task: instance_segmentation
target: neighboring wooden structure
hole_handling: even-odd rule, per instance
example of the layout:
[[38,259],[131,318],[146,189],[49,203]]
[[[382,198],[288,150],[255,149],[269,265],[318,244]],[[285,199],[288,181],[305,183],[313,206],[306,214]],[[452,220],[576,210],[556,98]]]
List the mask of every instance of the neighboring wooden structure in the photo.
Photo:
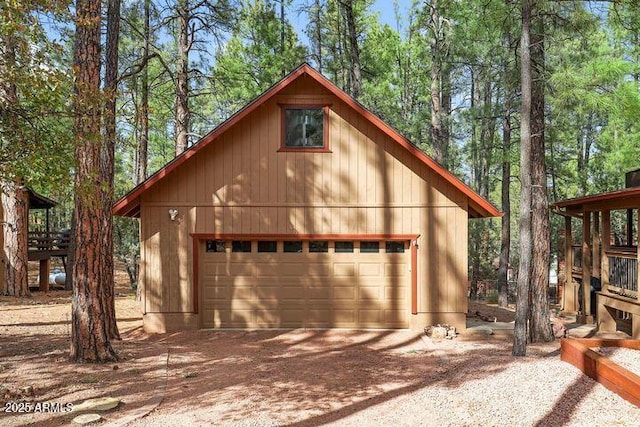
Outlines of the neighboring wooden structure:
[[423,328],[427,324],[448,323],[464,330],[467,307],[467,259],[468,219],[498,216],[500,211],[305,63],[116,203],[114,214],[140,218],[141,258],[140,279],[145,331],[160,332],[179,329],[265,327]]
[[[565,267],[565,287],[563,292],[562,307],[567,313],[579,313],[582,321],[592,323],[596,314],[599,331],[611,332],[621,329],[629,333],[635,338],[640,338],[640,303],[638,291],[639,272],[638,263],[640,256],[638,241],[640,198],[640,187],[633,187],[622,190],[561,201],[554,204],[557,213],[565,216],[565,243],[564,247]],[[616,236],[612,231],[612,215],[613,211],[619,211],[617,217],[624,217],[624,230]],[[576,219],[582,222],[582,243],[575,245],[572,238],[572,222]],[[597,309],[593,312],[592,297],[597,297]],[[597,288],[593,293],[591,287]]]
[[56,257],[60,258],[66,271],[66,260],[68,255],[70,236],[68,232],[60,231],[51,231],[50,218],[50,209],[56,206],[56,202],[35,192],[31,189],[27,189],[29,200],[29,210],[45,210],[45,219],[44,230],[38,231],[32,230],[31,225],[28,234],[28,261],[39,261],[39,291],[49,291],[49,282],[50,264],[51,258]]
[[[28,198],[28,207],[29,211],[36,210],[45,210],[45,222],[41,230],[32,230],[32,224],[29,224],[28,237],[28,261],[39,261],[39,290],[44,291],[49,291],[49,285],[50,261],[52,257],[59,257],[66,269],[66,261],[68,253],[69,241],[70,237],[68,233],[57,231],[51,231],[50,220],[50,209],[56,206],[56,202],[35,192],[34,190],[27,188],[26,194]],[[2,280],[0,289],[4,289],[4,270],[0,276]],[[0,243],[5,243],[0,240]]]

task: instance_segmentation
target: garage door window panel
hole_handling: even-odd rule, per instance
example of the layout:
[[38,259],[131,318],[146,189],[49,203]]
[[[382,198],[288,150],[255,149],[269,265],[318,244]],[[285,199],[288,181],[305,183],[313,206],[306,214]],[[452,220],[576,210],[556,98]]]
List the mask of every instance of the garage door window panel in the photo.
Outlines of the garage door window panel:
[[354,243],[351,241],[336,241],[335,244],[335,252],[338,253],[353,253],[354,251]]
[[206,244],[205,249],[207,253],[224,253],[226,250],[225,246],[225,241],[219,240],[206,240]]
[[252,251],[251,246],[251,241],[232,241],[232,252],[249,253]]
[[303,247],[302,241],[284,241],[283,244],[283,252],[288,253],[302,253]]
[[329,243],[328,241],[309,241],[309,252],[312,253],[328,253]]
[[378,253],[379,251],[379,242],[377,241],[361,241],[360,244],[360,252],[363,253]]
[[257,251],[260,253],[276,253],[277,251],[277,242],[275,241],[258,241],[257,246]]
[[399,241],[387,241],[385,245],[386,253],[404,253],[405,251],[405,242]]

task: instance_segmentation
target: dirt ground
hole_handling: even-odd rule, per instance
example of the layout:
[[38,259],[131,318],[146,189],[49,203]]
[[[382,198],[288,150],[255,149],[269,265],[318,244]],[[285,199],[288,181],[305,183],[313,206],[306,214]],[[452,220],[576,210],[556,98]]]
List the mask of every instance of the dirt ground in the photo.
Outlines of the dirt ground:
[[[288,425],[292,426],[345,425],[431,425],[435,426],[488,425],[554,426],[559,425],[640,425],[640,410],[580,373],[576,368],[559,360],[559,342],[529,346],[529,355],[523,359],[510,356],[510,338],[467,336],[436,342],[423,335],[406,331],[292,330],[242,331],[201,331],[149,336],[142,332],[140,314],[135,296],[126,286],[126,278],[120,276],[115,305],[122,339],[113,344],[123,360],[105,365],[76,365],[67,360],[69,345],[70,292],[54,291],[44,295],[36,291],[30,299],[0,298],[0,426],[36,425],[41,426],[69,425],[78,412],[64,412],[68,402],[76,405],[88,398],[112,396],[122,401],[116,409],[102,413],[104,425],[157,426],[208,425]],[[513,312],[473,302],[469,309],[508,322]],[[41,412],[11,413],[16,403],[40,405]],[[43,412],[43,403],[49,403],[50,412]]]

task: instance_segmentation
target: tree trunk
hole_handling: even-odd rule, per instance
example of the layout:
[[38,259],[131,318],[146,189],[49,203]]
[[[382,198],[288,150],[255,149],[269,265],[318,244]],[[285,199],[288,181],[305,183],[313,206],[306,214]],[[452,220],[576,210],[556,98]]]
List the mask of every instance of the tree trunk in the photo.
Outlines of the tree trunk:
[[315,37],[316,50],[318,71],[321,73],[323,72],[322,49],[322,22],[321,20],[322,12],[320,0],[315,0]]
[[[415,94],[410,90],[411,84],[412,68],[413,64],[412,59],[412,52],[411,48],[414,28],[416,26],[409,25],[406,43],[408,47],[404,53],[402,49],[397,50],[396,57],[398,70],[401,77],[402,84],[401,101],[401,117],[403,121],[408,122],[410,117],[414,110],[412,99]],[[399,17],[397,17],[398,22],[397,24],[399,27]]]
[[519,229],[520,233],[520,260],[517,287],[516,317],[514,331],[514,341],[512,352],[513,356],[525,356],[527,343],[527,322],[529,318],[529,300],[532,248],[531,221],[531,126],[530,128],[532,93],[530,47],[531,0],[522,0],[521,71],[521,90],[522,94],[521,119],[521,135],[520,172],[521,184],[520,221]]
[[[498,292],[498,302],[500,307],[508,307],[508,272],[510,257],[511,230],[510,227],[510,212],[511,206],[510,202],[511,146],[511,86],[509,83],[509,71],[505,61],[503,72],[504,76],[505,93],[504,106],[503,129],[502,162],[502,172],[501,193],[503,217],[501,219],[501,243],[497,284]],[[509,40],[506,45],[509,46]]]
[[550,167],[550,172],[549,172],[551,179],[552,199],[552,203],[558,202],[559,198],[557,190],[557,182],[558,174],[556,162],[557,161],[555,155],[554,144],[552,140],[549,141]]
[[357,99],[361,96],[362,78],[361,73],[360,54],[357,37],[357,32],[353,7],[353,0],[346,0],[342,3],[344,7],[349,41],[349,47],[350,69],[349,67],[351,86],[351,94],[353,98]]
[[577,168],[579,184],[580,196],[585,196],[588,192],[588,178],[589,174],[588,169],[590,157],[590,153],[593,137],[593,126],[594,118],[593,113],[589,113],[589,115],[584,119],[584,123],[579,123],[578,127],[577,142],[578,153],[577,164]]
[[583,196],[586,195],[586,178],[583,177],[586,175],[586,170],[584,162],[584,145],[583,130],[581,124],[578,124],[576,146],[577,144],[577,168],[579,183],[579,187],[581,190],[579,196]]
[[469,299],[478,300],[478,286],[480,263],[480,234],[478,224],[469,224],[469,231],[471,240],[470,244],[469,253],[471,258],[470,279]]
[[[469,278],[470,282],[469,299],[478,300],[478,281],[480,258],[479,227],[475,222],[469,224],[470,245],[469,250],[470,273]],[[479,169],[479,157],[477,125],[477,121],[472,119],[471,130],[470,152],[471,156],[472,184],[475,190],[479,193],[481,183]],[[474,111],[479,101],[476,81],[477,75],[471,67],[471,85],[470,89],[471,93],[471,110]]]
[[441,84],[441,128],[443,145],[446,147],[445,151],[445,155],[443,159],[443,165],[446,168],[452,168],[452,161],[448,147],[450,146],[451,134],[451,127],[450,120],[452,105],[451,78],[451,65],[446,63],[442,63]]
[[441,24],[437,0],[433,0],[430,5],[430,23],[432,35],[430,43],[431,55],[431,68],[430,72],[431,84],[430,88],[431,108],[431,141],[434,152],[434,159],[439,163],[444,165],[446,160],[446,148],[444,139],[443,126],[441,118],[442,113],[441,98],[442,58],[440,34],[441,36]]
[[[25,188],[21,185],[20,180],[5,171],[1,171],[0,175],[7,181],[0,181],[0,195],[2,206],[2,226],[3,240],[2,267],[4,271],[4,295],[21,296],[29,295],[28,277],[28,201]],[[2,105],[0,109],[0,114],[5,115],[7,124],[16,128],[18,124],[17,110],[18,106],[18,94],[16,84],[11,80],[0,83],[0,101]],[[10,35],[2,39],[4,53],[0,66],[7,69],[3,74],[10,75],[16,71],[16,62],[15,39]]]
[[76,0],[76,32],[74,46],[74,97],[75,173],[74,189],[75,193],[74,227],[71,248],[73,255],[72,273],[74,286],[72,304],[72,327],[70,357],[75,362],[104,362],[117,360],[117,356],[111,345],[108,315],[110,308],[104,287],[109,285],[109,277],[105,277],[106,269],[104,265],[112,262],[112,254],[104,243],[113,237],[104,228],[109,221],[105,216],[111,217],[111,204],[103,200],[104,188],[112,185],[101,164],[104,159],[103,141],[100,135],[102,102],[100,90],[100,70],[101,2],[97,0]]
[[343,20],[341,9],[338,9],[336,20],[337,50],[337,57],[339,61],[339,68],[342,81],[341,88],[348,93],[352,93],[351,88],[351,74],[349,71],[349,65],[346,57],[349,50],[349,42],[346,35],[346,24]]
[[105,255],[102,267],[102,285],[106,307],[105,318],[111,339],[120,339],[119,333],[116,322],[114,294],[113,227],[113,216],[110,212],[114,202],[114,158],[116,139],[116,112],[118,69],[118,53],[120,10],[120,0],[109,0],[107,14],[107,32],[105,62],[105,83],[104,140],[102,145],[100,166],[101,165],[100,175],[104,180],[104,184],[100,188],[103,205],[102,222],[103,250]]
[[189,39],[189,9],[188,0],[179,0],[177,3],[177,10],[179,31],[178,36],[178,52],[176,68],[176,89],[175,112],[175,121],[176,155],[178,155],[186,150],[188,146],[188,138],[190,126],[189,93],[189,78],[188,74],[189,60],[189,52],[191,47],[191,43]]
[[[139,142],[138,146],[135,182],[136,185],[144,181],[147,177],[148,152],[149,130],[149,80],[148,61],[142,71],[141,103],[139,115]],[[148,58],[150,50],[150,0],[144,0],[144,38],[143,57]]]
[[0,189],[2,202],[3,222],[3,255],[2,259],[5,281],[3,294],[16,297],[29,295],[28,280],[28,247],[27,243],[28,217],[28,198],[26,189],[20,183],[7,181],[8,182],[0,182]]
[[482,195],[486,193],[483,176],[483,157],[487,154],[482,150],[483,143],[483,125],[484,121],[480,112],[482,109],[481,99],[482,91],[482,73],[471,67],[470,103],[471,110],[473,117],[471,124],[471,132],[470,149],[472,180],[475,191]]
[[530,342],[549,342],[554,339],[551,328],[548,296],[549,280],[550,246],[550,225],[548,201],[544,135],[545,125],[544,109],[545,105],[544,87],[545,83],[544,32],[542,17],[534,19],[535,24],[531,40],[532,88],[531,137],[532,225],[533,246],[531,291]]
[[[148,154],[149,132],[149,70],[147,61],[142,72],[141,103],[139,115],[139,142],[138,146],[135,184],[137,185],[146,180],[148,172]],[[127,257],[127,261],[126,265],[131,284],[136,284],[136,299],[139,301],[141,297],[140,293],[141,289],[138,283],[139,273],[139,255],[135,257]],[[144,45],[143,52],[144,58],[148,58],[150,51],[150,12],[151,0],[144,0]]]
[[490,183],[489,181],[490,173],[489,169],[492,162],[492,150],[493,140],[495,136],[495,119],[491,116],[493,115],[492,96],[492,84],[487,73],[483,73],[484,81],[482,113],[480,138],[479,169],[479,192],[484,198],[489,199]]
[[[285,48],[285,33],[286,29],[285,6],[285,0],[280,0],[280,54],[281,58],[284,58]],[[284,60],[281,66],[281,77],[285,76],[287,71],[285,67]]]

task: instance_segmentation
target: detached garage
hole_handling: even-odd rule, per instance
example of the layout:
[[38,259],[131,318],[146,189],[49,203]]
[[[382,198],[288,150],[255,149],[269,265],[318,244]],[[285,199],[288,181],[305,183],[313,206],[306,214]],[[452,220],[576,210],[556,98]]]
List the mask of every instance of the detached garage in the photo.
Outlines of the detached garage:
[[114,214],[140,218],[141,268],[140,280],[145,330],[153,332],[203,328],[422,328],[429,323],[450,323],[463,330],[467,308],[467,257],[468,219],[498,216],[499,212],[489,203],[305,63],[117,202]]

